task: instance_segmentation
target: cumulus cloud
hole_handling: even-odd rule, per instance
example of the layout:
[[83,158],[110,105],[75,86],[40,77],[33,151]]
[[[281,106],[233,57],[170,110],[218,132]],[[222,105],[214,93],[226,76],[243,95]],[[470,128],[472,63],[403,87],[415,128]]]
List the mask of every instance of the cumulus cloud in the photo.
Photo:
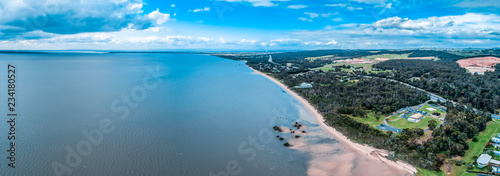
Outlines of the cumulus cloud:
[[279,2],[288,1],[290,0],[222,0],[220,1],[233,2],[244,2],[249,3],[253,6],[256,7],[269,7],[276,6],[278,5],[274,2]]
[[147,15],[147,16],[150,20],[155,21],[157,25],[160,25],[164,23],[170,19],[170,14],[161,13],[158,8],[157,10],[152,12]]
[[407,18],[393,17],[380,20],[364,27],[372,27],[378,29],[395,29],[407,31],[412,31],[426,33],[434,33],[451,34],[460,35],[466,33],[484,34],[498,32],[500,27],[500,16],[492,14],[491,15],[487,15],[472,13],[468,13],[463,15],[453,16],[432,17],[413,20]]
[[474,43],[473,47],[485,47],[500,46],[500,20],[500,16],[492,14],[488,15],[472,13],[468,13],[463,15],[451,16],[433,17],[417,19],[412,19],[396,17],[392,17],[380,20],[370,24],[348,24],[337,27],[333,26],[328,26],[321,30],[307,31],[307,30],[291,32],[291,37],[303,40],[308,40],[316,38],[329,39],[333,39],[339,43],[335,46],[350,48],[390,48],[413,47],[470,47]]
[[[112,0],[108,1],[94,0],[79,1],[67,0],[23,0],[19,1],[0,1],[0,25],[7,26],[12,29],[0,29],[0,31],[10,37],[22,36],[22,33],[33,31],[42,31],[47,33],[62,34],[72,34],[84,32],[115,31],[128,27],[138,29],[145,29],[155,24],[160,24],[169,20],[170,15],[161,13],[157,10],[145,15],[142,9],[144,2],[141,0]],[[21,28],[16,31],[11,28]]]
[[305,5],[291,5],[287,6],[287,8],[292,9],[299,9],[306,8],[309,6]]

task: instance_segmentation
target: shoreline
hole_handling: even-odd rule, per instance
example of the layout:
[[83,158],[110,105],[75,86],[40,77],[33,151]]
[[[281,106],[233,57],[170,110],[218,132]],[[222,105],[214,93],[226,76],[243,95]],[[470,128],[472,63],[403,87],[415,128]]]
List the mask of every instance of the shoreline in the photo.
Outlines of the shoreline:
[[372,159],[378,160],[390,166],[398,168],[405,170],[408,174],[412,175],[417,173],[417,169],[411,165],[401,161],[392,161],[385,157],[389,155],[389,152],[381,149],[377,149],[373,147],[363,144],[356,143],[352,141],[332,127],[326,124],[324,118],[321,113],[318,112],[314,106],[305,99],[290,89],[285,85],[274,78],[266,74],[247,66],[257,74],[263,76],[276,84],[299,101],[314,117],[322,129],[343,143],[348,147],[364,154]]

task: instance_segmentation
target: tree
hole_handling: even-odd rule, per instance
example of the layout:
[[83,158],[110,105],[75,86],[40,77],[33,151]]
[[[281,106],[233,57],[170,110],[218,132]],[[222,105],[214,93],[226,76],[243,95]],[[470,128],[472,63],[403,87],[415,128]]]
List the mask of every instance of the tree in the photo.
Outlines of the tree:
[[375,115],[376,120],[379,121],[380,120],[380,116],[383,115],[379,112],[376,112]]
[[430,130],[434,130],[436,127],[438,122],[435,120],[433,119],[428,122],[428,126]]

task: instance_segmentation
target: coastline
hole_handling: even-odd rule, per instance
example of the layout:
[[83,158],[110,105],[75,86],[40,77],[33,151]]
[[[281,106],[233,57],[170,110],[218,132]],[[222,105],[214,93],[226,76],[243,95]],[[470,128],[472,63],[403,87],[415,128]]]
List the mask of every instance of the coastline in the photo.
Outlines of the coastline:
[[326,124],[324,118],[321,113],[318,112],[314,106],[305,99],[290,89],[285,85],[274,78],[266,74],[254,69],[250,67],[256,74],[263,76],[276,84],[299,101],[314,117],[320,126],[320,127],[350,148],[363,154],[371,158],[371,159],[378,160],[390,166],[404,170],[411,175],[417,173],[417,169],[411,165],[401,161],[392,161],[385,157],[389,155],[389,152],[381,149],[377,149],[373,147],[363,144],[356,143],[352,141],[332,127]]

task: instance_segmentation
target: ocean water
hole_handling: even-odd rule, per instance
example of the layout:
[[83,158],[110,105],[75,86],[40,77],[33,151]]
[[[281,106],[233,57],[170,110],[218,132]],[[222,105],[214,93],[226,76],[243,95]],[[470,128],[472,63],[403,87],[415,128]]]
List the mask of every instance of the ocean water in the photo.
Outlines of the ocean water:
[[[50,54],[0,54],[0,101],[0,157],[0,175],[207,175],[306,175],[310,154],[284,147],[284,141],[279,141],[271,127],[288,125],[301,119],[297,101],[269,80],[252,72],[243,62],[228,60],[208,55],[140,53],[100,54],[54,53]],[[7,100],[7,66],[10,62],[16,67],[16,125],[15,168],[8,167],[9,130]]]

